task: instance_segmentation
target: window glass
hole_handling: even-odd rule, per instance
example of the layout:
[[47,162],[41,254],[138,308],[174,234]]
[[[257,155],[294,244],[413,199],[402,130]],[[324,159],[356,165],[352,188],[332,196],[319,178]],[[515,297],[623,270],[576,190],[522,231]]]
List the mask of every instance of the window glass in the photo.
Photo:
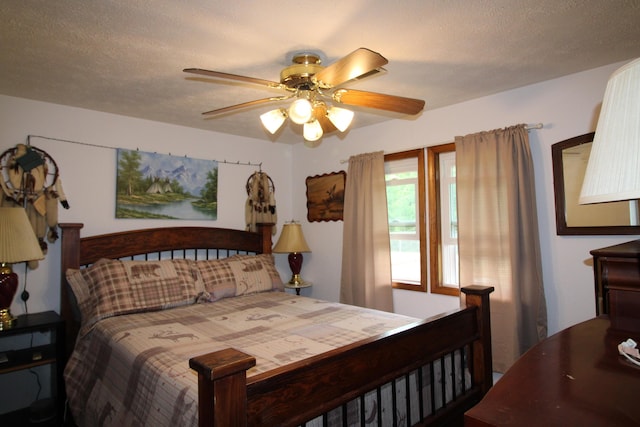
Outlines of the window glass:
[[426,290],[426,267],[425,262],[426,258],[424,240],[425,231],[424,222],[424,187],[424,150],[413,150],[409,152],[397,153],[385,156],[385,177],[386,181],[389,227],[391,250],[392,279],[394,287],[418,290]]
[[[428,282],[432,293],[451,295],[459,295],[458,225],[457,216],[455,144],[451,143],[427,148],[427,162],[425,162],[425,149],[420,149],[385,155],[385,176],[386,182],[393,286],[397,288],[426,291]],[[427,212],[429,217],[429,226],[428,235],[426,224]]]
[[430,226],[429,235],[430,258],[429,260],[430,272],[429,276],[431,292],[449,295],[459,295],[458,225],[457,214],[455,144],[445,144],[428,148],[429,188],[429,222]]

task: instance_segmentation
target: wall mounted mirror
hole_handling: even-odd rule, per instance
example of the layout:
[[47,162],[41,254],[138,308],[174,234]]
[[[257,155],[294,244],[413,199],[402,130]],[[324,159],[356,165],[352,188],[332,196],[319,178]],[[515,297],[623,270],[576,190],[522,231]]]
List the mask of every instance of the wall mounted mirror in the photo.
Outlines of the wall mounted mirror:
[[640,234],[640,228],[638,219],[638,200],[582,205],[578,201],[594,135],[593,132],[565,140],[552,145],[552,159],[555,197],[557,235],[609,235]]

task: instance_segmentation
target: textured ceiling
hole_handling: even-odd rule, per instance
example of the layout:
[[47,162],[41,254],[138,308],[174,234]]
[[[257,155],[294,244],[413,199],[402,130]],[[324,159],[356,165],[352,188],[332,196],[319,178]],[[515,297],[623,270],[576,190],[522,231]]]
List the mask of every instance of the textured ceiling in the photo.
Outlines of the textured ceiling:
[[[428,110],[640,56],[640,1],[558,0],[435,1],[417,0],[326,0],[321,2],[298,0],[247,0],[225,1],[201,0],[99,0],[3,0],[0,5],[0,94],[14,96],[278,142],[293,143],[302,142],[300,126],[288,125],[273,137],[263,130],[257,116],[274,106],[253,108],[214,118],[203,118],[202,112],[281,93],[250,84],[194,77],[182,72],[183,68],[196,67],[278,81],[280,70],[289,64],[293,52],[310,50],[322,54],[324,66],[360,47],[368,47],[389,59],[385,72],[348,86],[354,88],[426,100]],[[354,128],[388,120],[415,120],[369,109],[357,109]]]

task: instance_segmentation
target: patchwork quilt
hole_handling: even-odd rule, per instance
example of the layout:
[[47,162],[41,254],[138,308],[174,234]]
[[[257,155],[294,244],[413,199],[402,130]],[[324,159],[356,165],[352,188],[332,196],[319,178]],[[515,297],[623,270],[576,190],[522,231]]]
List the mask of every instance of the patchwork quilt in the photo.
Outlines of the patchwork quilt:
[[231,347],[256,357],[257,365],[248,371],[249,376],[313,356],[415,322],[409,317],[277,292],[262,292],[155,311],[120,315],[99,320],[90,330],[79,339],[65,370],[65,378],[68,400],[76,423],[80,426],[197,426],[197,374],[189,368],[188,361],[191,357]]

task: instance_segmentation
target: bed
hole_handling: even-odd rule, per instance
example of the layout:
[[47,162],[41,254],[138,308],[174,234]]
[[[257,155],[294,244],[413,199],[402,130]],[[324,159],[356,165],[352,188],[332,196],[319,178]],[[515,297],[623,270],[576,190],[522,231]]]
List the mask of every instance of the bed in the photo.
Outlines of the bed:
[[[257,232],[205,227],[178,227],[128,231],[81,238],[82,224],[60,224],[62,232],[61,279],[61,314],[65,321],[68,347],[65,386],[73,420],[80,425],[124,425],[149,424],[216,426],[413,425],[462,425],[464,412],[478,402],[492,385],[489,303],[490,287],[471,286],[463,288],[466,307],[432,318],[421,320],[284,293],[272,263],[270,224],[259,225]],[[119,288],[108,296],[117,307],[114,313],[98,312],[101,281],[94,278],[101,274],[111,280],[114,276],[113,264],[129,276],[128,290]],[[235,285],[220,281],[205,268],[225,262],[226,276],[233,276]],[[182,274],[179,291],[166,289],[172,282],[164,277],[159,264],[174,276]],[[144,280],[159,276],[153,295],[135,280]],[[246,336],[247,330],[239,330],[242,318],[253,322],[249,332],[268,334]],[[119,382],[123,384],[122,396],[108,387]],[[156,368],[146,366],[149,359],[158,362]],[[144,335],[147,339],[146,345],[136,340]],[[254,273],[262,275],[257,279],[245,278]],[[85,284],[92,292],[77,289]]]

